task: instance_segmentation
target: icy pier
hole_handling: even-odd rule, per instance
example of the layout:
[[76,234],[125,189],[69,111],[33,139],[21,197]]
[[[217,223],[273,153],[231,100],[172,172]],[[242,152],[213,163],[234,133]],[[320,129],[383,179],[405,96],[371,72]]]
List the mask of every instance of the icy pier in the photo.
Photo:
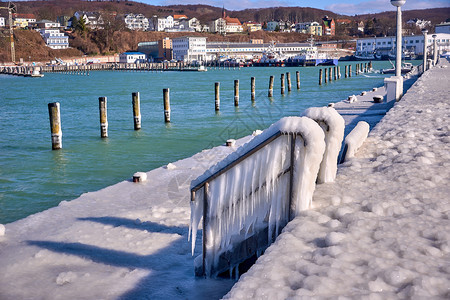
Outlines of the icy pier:
[[450,295],[450,129],[450,90],[450,63],[442,60],[439,65],[426,72],[374,128],[366,141],[355,157],[339,167],[336,182],[317,185],[313,200],[313,209],[304,212],[286,226],[283,232],[225,297],[232,299],[324,299],[341,297],[351,299],[448,299]]

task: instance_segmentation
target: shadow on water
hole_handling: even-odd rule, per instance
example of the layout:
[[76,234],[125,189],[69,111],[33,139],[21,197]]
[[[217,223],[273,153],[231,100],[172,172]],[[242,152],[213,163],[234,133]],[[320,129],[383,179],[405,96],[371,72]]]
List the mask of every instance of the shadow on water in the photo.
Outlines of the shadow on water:
[[[190,251],[186,248],[188,231],[188,227],[167,226],[151,222],[136,223],[136,221],[131,219],[112,217],[91,217],[77,219],[81,221],[94,222],[119,227],[124,227],[138,230],[179,235],[177,239],[167,246],[150,255],[140,255],[123,251],[113,250],[81,243],[28,240],[27,244],[49,250],[58,253],[72,255],[91,260],[96,263],[117,267],[150,271],[148,276],[141,279],[134,287],[118,297],[118,299],[221,299],[231,288],[236,281],[229,279],[212,279],[196,278],[194,274],[194,266]],[[202,237],[200,232],[198,236]]]

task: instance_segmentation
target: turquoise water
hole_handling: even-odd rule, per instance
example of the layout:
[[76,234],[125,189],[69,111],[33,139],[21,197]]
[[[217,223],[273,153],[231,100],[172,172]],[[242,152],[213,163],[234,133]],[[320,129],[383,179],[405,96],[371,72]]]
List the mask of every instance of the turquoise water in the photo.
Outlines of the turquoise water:
[[[257,129],[264,129],[283,116],[298,115],[307,107],[324,105],[345,99],[350,95],[382,85],[386,75],[374,73],[355,76],[318,86],[318,67],[303,68],[246,68],[227,70],[210,70],[206,72],[124,72],[96,71],[87,76],[46,73],[44,78],[26,78],[0,75],[0,223],[8,223],[56,205],[61,201],[74,199],[83,193],[96,190],[130,178],[135,171],[147,171],[177,160],[188,157],[204,149],[222,144],[226,139],[242,137]],[[60,101],[63,138],[63,149],[52,152],[47,103]],[[109,139],[100,139],[98,100],[99,96],[107,96],[108,103]],[[131,93],[138,91],[141,97],[142,130],[134,132],[131,99]],[[171,124],[164,124],[162,88],[170,88],[171,106]],[[292,93],[280,94],[280,74],[290,71],[292,80]],[[221,83],[221,113],[214,113],[214,85],[217,81]],[[240,79],[240,107],[234,108],[234,79]],[[270,74],[275,76],[274,96],[271,101],[267,96],[267,90]],[[256,100],[253,104],[250,99],[250,79],[256,76]],[[296,90],[295,71],[301,71],[301,91]],[[390,67],[389,62],[374,62],[374,69]],[[357,64],[353,63],[340,63],[342,76],[345,64]]]

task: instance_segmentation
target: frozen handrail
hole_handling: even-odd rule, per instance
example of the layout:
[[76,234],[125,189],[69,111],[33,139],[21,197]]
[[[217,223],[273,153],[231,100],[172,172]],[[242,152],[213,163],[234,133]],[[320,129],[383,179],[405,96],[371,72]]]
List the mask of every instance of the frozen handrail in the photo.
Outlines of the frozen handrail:
[[344,138],[345,122],[344,118],[332,107],[312,107],[305,110],[304,115],[316,121],[320,125],[324,132],[326,146],[324,156],[320,166],[318,177],[318,183],[323,183],[332,182],[336,179],[338,158],[343,138]]
[[[197,229],[201,219],[203,218],[203,250],[201,261],[196,259],[196,275],[213,276],[233,267],[265,247],[278,235],[282,227],[301,210],[307,209],[311,202],[318,170],[322,159],[325,147],[324,134],[319,125],[308,117],[288,117],[282,119],[238,149],[191,183],[191,224],[192,244],[194,249]],[[244,251],[235,256],[233,250],[235,246],[240,246]]]

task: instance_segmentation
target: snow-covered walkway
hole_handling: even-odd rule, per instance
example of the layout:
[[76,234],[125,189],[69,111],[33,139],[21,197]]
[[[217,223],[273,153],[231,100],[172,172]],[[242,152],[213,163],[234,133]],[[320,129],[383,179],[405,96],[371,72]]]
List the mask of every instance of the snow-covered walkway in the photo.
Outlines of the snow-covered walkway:
[[247,273],[243,275],[226,297],[236,299],[335,299],[341,296],[347,299],[450,299],[450,293],[450,79],[450,64],[443,60],[440,65],[425,73],[396,105],[387,114],[371,133],[356,157],[340,167],[335,183],[318,185],[313,200],[314,208],[305,212],[288,224],[276,241]]
[[[314,203],[315,207],[290,223],[276,242],[241,279],[229,294],[232,298],[277,299],[306,295],[315,297],[347,295],[356,298],[378,292],[379,298],[437,295],[448,298],[450,282],[449,191],[449,96],[448,86],[450,71],[446,62],[443,68],[435,68],[426,73],[376,128],[357,157],[340,168],[336,183],[317,186]],[[190,213],[189,198],[189,183],[212,165],[231,153],[235,149],[220,146],[147,173],[148,181],[141,183],[125,181],[96,192],[88,193],[72,201],[63,201],[59,206],[6,225],[6,234],[0,237],[0,299],[215,299],[225,294],[235,282],[231,280],[195,279],[194,265],[187,239]],[[238,141],[237,146],[252,138],[247,137]],[[196,256],[202,247],[198,244]]]

